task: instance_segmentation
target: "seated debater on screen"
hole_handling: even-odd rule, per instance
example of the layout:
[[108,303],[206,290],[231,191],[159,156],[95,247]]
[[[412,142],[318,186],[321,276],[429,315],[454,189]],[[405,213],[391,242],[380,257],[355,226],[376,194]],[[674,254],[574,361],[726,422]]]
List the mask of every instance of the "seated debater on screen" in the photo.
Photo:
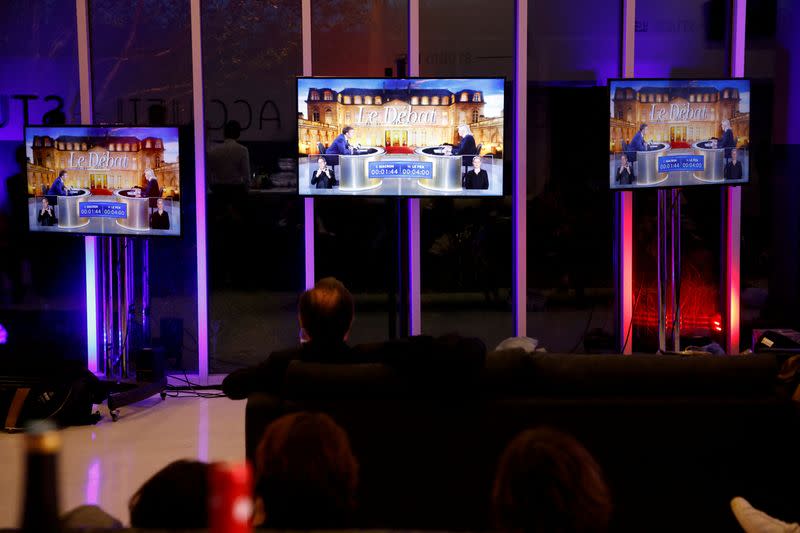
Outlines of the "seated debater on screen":
[[351,146],[349,141],[354,135],[355,129],[351,126],[344,126],[341,134],[337,136],[327,149],[325,154],[346,155],[351,155],[358,152],[360,148],[360,143],[355,147]]

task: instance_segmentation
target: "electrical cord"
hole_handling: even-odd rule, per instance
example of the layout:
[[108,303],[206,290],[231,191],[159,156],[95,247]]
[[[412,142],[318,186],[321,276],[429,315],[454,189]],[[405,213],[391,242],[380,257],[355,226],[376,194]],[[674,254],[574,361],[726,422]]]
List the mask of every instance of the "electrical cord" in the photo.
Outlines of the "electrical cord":
[[594,309],[595,311],[595,305],[593,304],[590,310],[587,322],[582,334],[577,342],[569,352],[570,353],[575,353],[581,343],[585,341],[586,335],[587,335],[593,319]]
[[222,398],[227,396],[221,392],[201,392],[207,390],[219,390],[219,386],[205,386],[197,384],[191,381],[184,370],[184,377],[176,376],[172,375],[167,377],[186,383],[186,385],[172,385],[168,384],[164,392],[166,396],[174,398],[185,397],[193,397],[210,399],[215,398]]

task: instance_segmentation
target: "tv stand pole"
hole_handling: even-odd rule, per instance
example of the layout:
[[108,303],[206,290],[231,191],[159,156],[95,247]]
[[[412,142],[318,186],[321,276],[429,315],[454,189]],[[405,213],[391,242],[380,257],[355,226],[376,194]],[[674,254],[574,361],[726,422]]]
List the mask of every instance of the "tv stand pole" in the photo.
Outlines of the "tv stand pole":
[[662,189],[658,191],[657,226],[657,304],[659,353],[667,353],[668,319],[672,316],[672,323],[669,327],[672,337],[672,352],[680,352],[680,324],[681,320],[680,299],[681,275],[681,190],[678,188],[669,190]]
[[[149,242],[145,239],[136,239],[129,237],[103,237],[100,243],[98,255],[98,292],[101,296],[101,332],[104,367],[108,392],[107,403],[112,420],[117,421],[121,407],[138,402],[159,393],[164,400],[167,380],[165,375],[153,375],[151,380],[141,380],[136,372],[137,356],[143,348],[151,346],[150,337]],[[152,362],[155,368],[161,366]]]

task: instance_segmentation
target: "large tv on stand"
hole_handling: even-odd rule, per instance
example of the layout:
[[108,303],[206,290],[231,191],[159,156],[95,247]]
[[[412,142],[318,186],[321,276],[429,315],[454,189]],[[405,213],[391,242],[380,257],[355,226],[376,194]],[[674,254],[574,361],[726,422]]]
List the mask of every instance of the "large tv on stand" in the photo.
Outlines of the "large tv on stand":
[[25,128],[28,220],[31,232],[89,235],[160,236],[176,237],[181,235],[181,192],[179,128],[167,126],[151,127],[127,126],[29,126]]
[[611,79],[608,84],[610,105],[609,140],[609,182],[611,190],[627,190],[715,185],[741,185],[750,182],[750,79],[702,79],[692,80],[660,79]]
[[434,196],[495,197],[504,195],[504,119],[505,95],[503,78],[330,78],[298,77],[297,83],[298,125],[298,194],[310,196],[376,196],[427,197]]

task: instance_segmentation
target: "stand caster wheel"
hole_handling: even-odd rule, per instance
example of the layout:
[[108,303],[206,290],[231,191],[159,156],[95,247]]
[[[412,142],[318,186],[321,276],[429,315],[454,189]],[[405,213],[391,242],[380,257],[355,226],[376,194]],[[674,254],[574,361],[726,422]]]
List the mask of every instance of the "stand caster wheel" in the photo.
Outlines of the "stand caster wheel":
[[115,422],[118,420],[119,416],[119,410],[112,410],[114,411],[110,411],[111,417],[113,422]]
[[161,399],[162,401],[166,400],[167,395],[166,392],[162,391],[160,394]]

